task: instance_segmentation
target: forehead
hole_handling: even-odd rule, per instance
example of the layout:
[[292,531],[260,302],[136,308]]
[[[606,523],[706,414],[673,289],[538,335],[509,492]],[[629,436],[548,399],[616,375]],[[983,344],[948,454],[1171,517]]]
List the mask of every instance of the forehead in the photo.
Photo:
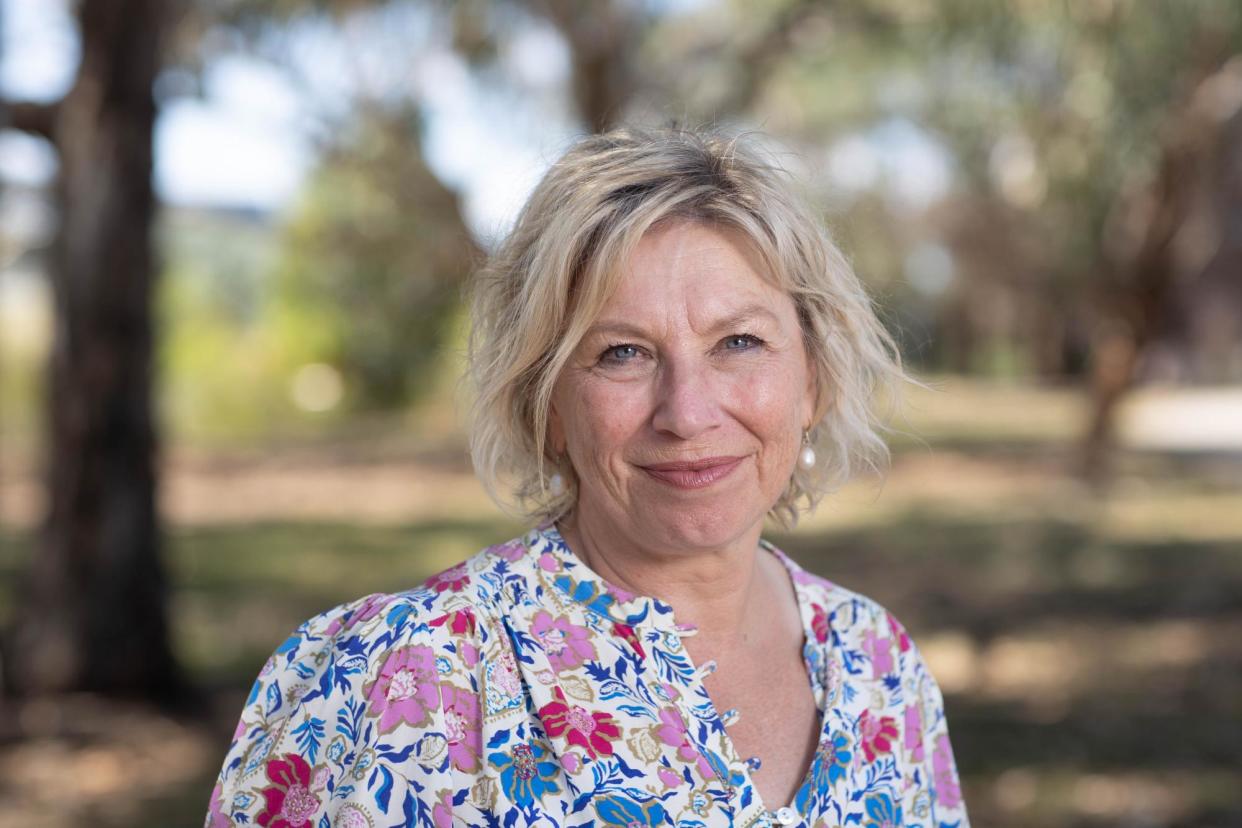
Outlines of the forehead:
[[695,221],[684,220],[658,225],[644,235],[624,264],[614,293],[603,309],[603,316],[638,313],[683,312],[693,321],[731,312],[740,306],[758,304],[783,317],[782,311],[793,312],[793,301],[776,283],[776,276],[767,272],[760,256],[741,232]]

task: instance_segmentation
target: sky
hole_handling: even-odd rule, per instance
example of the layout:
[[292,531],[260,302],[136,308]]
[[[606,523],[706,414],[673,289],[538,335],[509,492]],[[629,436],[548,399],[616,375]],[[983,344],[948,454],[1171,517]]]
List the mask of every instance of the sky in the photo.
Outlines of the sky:
[[[180,98],[164,104],[157,125],[155,149],[155,186],[161,198],[173,204],[247,207],[276,212],[291,206],[315,158],[303,128],[309,111],[323,102],[309,99],[283,70],[266,61],[238,54],[212,61],[203,78],[201,99]],[[467,220],[479,235],[489,237],[503,231],[544,168],[573,134],[568,119],[527,114],[526,123],[498,132],[493,126],[504,101],[489,100],[454,54],[443,47],[418,50],[417,69],[410,81],[411,93],[417,95],[426,117],[425,154],[435,173],[462,193]],[[55,100],[69,88],[78,59],[78,47],[64,0],[0,0],[4,28],[0,32],[0,93],[12,99]],[[536,90],[552,88],[563,82],[569,64],[562,45],[545,32],[531,31],[514,39],[510,56]],[[55,169],[55,155],[43,141],[10,130],[0,132],[0,176],[35,185],[49,179]],[[323,38],[308,30],[294,53],[304,77],[325,100],[339,91],[332,86],[341,60]],[[356,37],[383,37],[364,28]]]
[[[540,175],[579,130],[564,105],[569,61],[564,45],[551,30],[532,27],[517,31],[505,44],[504,69],[523,86],[523,106],[516,107],[503,91],[485,88],[421,16],[411,18],[409,10],[363,18],[329,33],[308,28],[295,34],[288,50],[295,73],[241,53],[211,61],[202,80],[202,98],[176,98],[163,105],[156,129],[155,184],[159,197],[172,204],[245,207],[278,212],[292,206],[315,158],[305,127],[309,116],[349,93],[340,80],[414,96],[425,118],[424,154],[434,173],[461,194],[466,221],[484,243],[503,233]],[[838,140],[828,151],[827,170],[835,185],[848,192],[883,185],[898,199],[918,205],[933,201],[949,186],[949,166],[943,151],[909,122],[893,122]],[[0,93],[15,99],[54,100],[70,86],[79,54],[65,0],[0,0],[3,28],[0,32]],[[0,177],[34,184],[47,180],[54,170],[55,156],[45,142],[10,131],[0,132]],[[664,0],[673,11],[691,11],[707,0]],[[392,54],[414,55],[407,60],[383,60]]]
[[[160,197],[178,204],[227,204],[272,209],[285,205],[295,194],[309,162],[305,147],[292,126],[298,101],[276,72],[254,61],[237,60],[215,67],[206,80],[207,100],[178,102],[163,109],[157,126],[155,180]],[[3,0],[3,49],[0,53],[0,92],[13,99],[55,100],[71,85],[78,58],[78,45],[63,0]],[[19,182],[36,183],[48,177],[54,168],[54,155],[42,142],[10,131],[0,141],[0,173]]]

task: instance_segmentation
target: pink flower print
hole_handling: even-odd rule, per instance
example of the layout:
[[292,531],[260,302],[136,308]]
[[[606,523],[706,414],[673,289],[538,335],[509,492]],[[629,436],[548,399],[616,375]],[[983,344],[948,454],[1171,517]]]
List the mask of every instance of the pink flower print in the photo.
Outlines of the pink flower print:
[[911,639],[902,624],[891,613],[887,613],[888,623],[893,636],[897,640],[900,652],[904,653],[910,650],[911,646]]
[[876,718],[872,716],[869,710],[864,710],[859,720],[860,741],[867,762],[872,763],[882,754],[892,753],[892,741],[897,737],[899,732],[895,720],[891,717]]
[[496,658],[486,664],[485,671],[487,708],[489,713],[520,706],[522,682],[512,651],[505,650]]
[[863,650],[870,657],[873,667],[873,678],[879,678],[893,671],[893,661],[891,653],[892,640],[887,638],[879,638],[875,631],[868,629],[864,635]]
[[[803,585],[817,586],[827,590],[831,590],[836,588],[832,582],[822,577],[809,572],[805,570],[799,569],[793,573],[793,579],[796,584]],[[780,557],[784,558],[783,553]]]
[[947,734],[942,733],[937,736],[933,750],[933,773],[936,797],[946,808],[953,808],[959,805],[961,801],[960,786],[949,740]]
[[638,636],[635,632],[632,626],[617,622],[613,624],[613,632],[627,642],[638,654],[641,658],[645,658],[645,651]]
[[209,803],[209,811],[206,823],[204,828],[231,828],[232,823],[228,816],[222,811],[222,787],[218,782],[212,791]]
[[576,705],[570,706],[561,688],[557,687],[554,692],[555,699],[539,709],[539,715],[549,736],[556,737],[564,734],[569,744],[584,748],[593,759],[614,754],[611,742],[620,737],[620,730],[612,715],[605,712],[593,712]]
[[330,637],[343,630],[347,631],[379,614],[382,609],[394,600],[394,596],[382,593],[377,593],[368,596],[363,600],[359,607],[350,614],[347,620],[337,619],[333,621],[325,631],[324,635]]
[[521,687],[514,657],[511,652],[505,651],[497,662],[497,668],[494,674],[494,681],[498,688],[505,694],[511,697],[519,694]]
[[703,779],[711,779],[714,773],[706,760],[689,741],[686,725],[680,713],[673,707],[662,708],[659,714],[660,724],[656,726],[656,735],[664,745],[677,748],[678,758],[684,762],[695,762]]
[[369,819],[359,807],[353,804],[346,804],[337,815],[333,824],[334,828],[371,828],[371,823]]
[[506,543],[497,545],[490,548],[489,552],[510,562],[515,562],[524,556],[526,552],[526,548],[524,544],[519,541],[511,541]]
[[637,594],[626,589],[612,584],[606,584],[606,591],[612,595],[618,603],[628,603],[633,601],[637,598]]
[[827,642],[828,638],[828,615],[825,609],[818,604],[812,603],[813,614],[812,621],[812,630],[817,641],[822,644]]
[[684,781],[682,777],[670,769],[661,766],[657,771],[657,775],[667,788],[674,788],[678,786]]
[[693,751],[686,737],[687,730],[683,718],[674,708],[666,707],[659,712],[660,723],[656,731],[657,737],[667,746],[679,748],[679,757],[683,759],[691,759],[692,755],[682,755],[682,748],[688,748]]
[[532,632],[542,645],[554,670],[560,672],[576,668],[585,662],[596,658],[596,652],[589,639],[590,634],[587,628],[573,624],[563,616],[554,617],[546,611],[539,611],[535,616],[532,623]]
[[319,808],[319,798],[310,790],[311,778],[311,767],[300,755],[289,753],[280,758],[268,760],[265,767],[267,777],[271,784],[261,792],[266,805],[255,822],[265,828],[302,828],[311,826],[311,820]]
[[448,753],[453,767],[467,773],[474,773],[480,766],[482,745],[481,738],[481,718],[477,695],[447,682],[440,685],[441,708],[444,712],[444,734],[448,744]]
[[473,634],[476,627],[476,620],[473,611],[468,608],[451,612],[438,617],[428,622],[429,626],[435,627],[446,626],[456,635]]
[[386,659],[375,681],[365,687],[369,716],[380,716],[379,729],[381,733],[389,732],[402,723],[417,727],[430,721],[430,715],[439,703],[438,675],[432,648],[423,646],[407,646],[393,651]]
[[912,762],[921,762],[924,758],[924,751],[922,737],[921,709],[917,706],[907,706],[904,710],[904,745],[909,753]]
[[435,828],[452,828],[453,821],[452,817],[453,811],[453,790],[441,790],[436,796],[436,803],[432,809],[432,823]]
[[462,563],[442,572],[432,576],[425,585],[440,593],[447,591],[461,592],[470,581],[466,564]]

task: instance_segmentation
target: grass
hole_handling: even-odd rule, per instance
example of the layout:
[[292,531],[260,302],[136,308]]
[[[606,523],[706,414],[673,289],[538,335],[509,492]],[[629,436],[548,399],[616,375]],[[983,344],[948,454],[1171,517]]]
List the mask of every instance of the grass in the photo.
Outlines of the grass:
[[266,523],[224,527],[182,528],[170,534],[170,552],[176,587],[173,610],[178,649],[192,674],[206,684],[242,686],[250,681],[275,645],[305,619],[343,602],[372,592],[392,591],[415,585],[495,541],[518,533],[518,526],[486,522],[439,520],[404,526],[374,526],[327,523]]
[[[1242,814],[1232,779],[1242,738],[1242,650],[1235,631],[1242,628],[1242,554],[1236,541],[1117,541],[1103,538],[1087,523],[1058,520],[966,520],[913,509],[880,526],[774,536],[775,541],[809,568],[885,603],[904,620],[941,678],[966,793],[977,825],[1082,826],[1131,824],[1143,802],[1164,816],[1146,824],[1192,826],[1235,824]],[[235,714],[237,701],[274,645],[306,617],[357,595],[411,585],[486,544],[515,534],[517,526],[501,522],[440,520],[393,526],[277,522],[175,529],[169,537],[177,647],[194,678],[223,697],[224,720]],[[195,813],[211,777],[207,770],[147,803],[165,816]],[[20,557],[9,552],[0,561],[7,577]],[[111,821],[99,810],[102,824],[128,824],[132,813]],[[215,753],[222,751],[228,735],[215,732]]]
[[[951,731],[974,824],[1036,828],[1138,825],[1201,828],[1242,824],[1236,774],[1242,755],[1242,508],[1237,458],[1129,453],[1120,458],[1117,486],[1102,498],[1084,489],[1067,473],[1079,409],[1071,394],[1024,389],[992,389],[954,381],[933,396],[916,397],[911,425],[929,442],[898,441],[893,473],[882,489],[865,482],[833,497],[796,532],[769,536],[808,568],[882,602],[908,626],[944,689]],[[187,470],[204,502],[272,488],[272,503],[300,505],[254,519],[200,505],[174,519],[166,536],[176,648],[195,681],[213,693],[215,712],[207,729],[179,729],[160,718],[92,707],[82,714],[24,708],[17,716],[29,738],[0,746],[0,793],[14,825],[196,825],[246,689],[268,654],[297,624],[317,612],[372,591],[404,589],[486,545],[519,533],[464,482],[469,472],[432,452],[406,451],[388,436],[324,448],[322,462],[299,453],[297,463],[255,476],[263,457]],[[417,513],[361,509],[386,496],[374,486],[405,487],[406,477],[366,474],[393,458],[433,481]],[[18,572],[29,553],[29,534],[0,526],[0,623],[11,617]],[[177,744],[188,769],[162,778],[155,745]],[[53,780],[73,778],[81,795],[70,797]],[[130,780],[140,776],[152,782],[140,796]],[[342,519],[357,502],[359,519]]]

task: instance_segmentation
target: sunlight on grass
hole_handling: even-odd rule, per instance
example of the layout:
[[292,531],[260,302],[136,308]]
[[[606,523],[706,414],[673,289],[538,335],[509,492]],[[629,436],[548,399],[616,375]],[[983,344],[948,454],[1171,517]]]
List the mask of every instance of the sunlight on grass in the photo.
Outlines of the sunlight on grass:
[[[1229,459],[1134,451],[1121,455],[1116,485],[1106,494],[1095,494],[1072,476],[1069,446],[1083,410],[1072,393],[951,381],[944,392],[918,397],[913,424],[928,441],[899,443],[886,479],[863,478],[827,498],[794,532],[766,534],[807,568],[889,607],[909,629],[945,693],[953,740],[975,824],[1089,828],[1115,824],[1232,825],[1232,781],[1242,713],[1242,601],[1242,488]],[[449,406],[433,406],[428,421],[360,423],[325,445],[291,443],[216,451],[180,445],[165,454],[166,551],[175,647],[190,675],[228,713],[219,733],[188,746],[201,766],[192,782],[170,782],[159,801],[165,813],[197,815],[245,692],[271,651],[306,618],[369,593],[401,591],[525,527],[501,516],[471,475]],[[11,620],[20,569],[30,553],[36,485],[29,465],[9,465],[0,484],[5,522],[0,528],[0,624]],[[116,750],[30,742],[0,769],[28,780],[70,768],[116,800],[118,772],[133,751],[118,740]],[[108,825],[161,825],[131,810],[100,817]]]
[[935,375],[922,378],[931,390],[909,386],[904,396],[904,405],[899,409],[906,422],[896,422],[899,431],[912,431],[914,436],[899,436],[896,444],[957,442],[984,443],[1003,441],[1014,443],[1071,441],[1078,435],[1087,413],[1086,398],[1080,390],[1073,388],[1048,388],[977,380],[964,377]]
[[500,524],[434,521],[408,526],[380,526],[310,523],[290,523],[180,529],[170,543],[170,558],[177,585],[174,609],[178,647],[192,673],[237,681],[253,675],[276,644],[308,617],[372,592],[396,592],[416,586],[432,574],[518,532],[517,527]]

